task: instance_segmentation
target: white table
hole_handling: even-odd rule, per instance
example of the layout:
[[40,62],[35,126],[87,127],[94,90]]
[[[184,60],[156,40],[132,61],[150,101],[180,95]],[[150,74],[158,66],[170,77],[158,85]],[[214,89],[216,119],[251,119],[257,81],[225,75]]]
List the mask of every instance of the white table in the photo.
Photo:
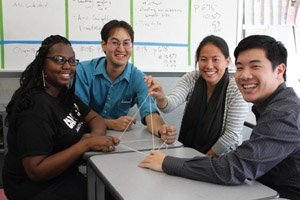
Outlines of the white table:
[[[127,130],[123,135],[123,132],[110,130],[107,131],[107,135],[116,137],[120,138],[121,136],[121,141],[119,145],[115,147],[115,151],[111,152],[109,154],[118,153],[131,152],[136,150],[141,151],[146,151],[150,150],[154,148],[155,149],[162,148],[160,149],[181,147],[184,145],[176,140],[173,144],[167,145],[165,145],[164,142],[160,138],[156,136],[152,136],[145,126],[139,121],[134,125],[133,125],[131,129]],[[91,156],[96,155],[104,154],[108,154],[108,153],[102,152],[93,151],[89,151],[89,152],[84,153],[83,158],[86,159]]]
[[[227,186],[192,180],[180,177],[172,176],[163,173],[155,172],[151,170],[137,167],[137,165],[144,159],[145,155],[135,152],[128,152],[130,153],[115,154],[111,154],[95,156],[90,157],[88,161],[88,200],[96,199],[103,200],[105,188],[117,199],[134,200],[165,200],[181,200],[185,199],[194,200],[208,199],[213,200],[228,199],[232,200],[236,199],[240,200],[253,199],[272,199],[278,196],[277,192],[255,181],[246,183],[238,186]],[[193,149],[183,147],[164,150],[160,150],[169,155],[181,157],[191,157],[202,154]]]

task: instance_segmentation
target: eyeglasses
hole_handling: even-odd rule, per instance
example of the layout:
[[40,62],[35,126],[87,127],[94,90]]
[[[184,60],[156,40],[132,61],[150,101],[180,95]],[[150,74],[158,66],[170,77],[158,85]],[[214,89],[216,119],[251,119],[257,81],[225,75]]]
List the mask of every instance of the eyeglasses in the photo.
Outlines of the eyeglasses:
[[75,66],[79,63],[79,60],[72,57],[68,59],[62,56],[56,55],[57,56],[47,57],[46,58],[51,60],[57,64],[59,65],[63,65],[67,62],[70,64],[68,65]]
[[117,48],[121,46],[121,43],[125,49],[130,49],[132,46],[132,42],[129,40],[125,40],[121,42],[121,41],[114,39],[110,41],[110,44],[115,48]]

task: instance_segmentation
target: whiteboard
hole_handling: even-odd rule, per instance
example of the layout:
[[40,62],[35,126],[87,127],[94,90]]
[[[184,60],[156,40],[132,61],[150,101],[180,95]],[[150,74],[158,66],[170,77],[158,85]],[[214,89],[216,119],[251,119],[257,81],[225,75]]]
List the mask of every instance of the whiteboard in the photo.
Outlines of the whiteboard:
[[219,35],[227,41],[232,53],[237,43],[237,36],[239,31],[238,8],[238,0],[155,0],[2,0],[1,46],[0,53],[1,71],[7,71],[16,70],[23,71],[29,63],[33,60],[42,40],[52,34],[59,34],[68,38],[71,42],[77,58],[82,61],[105,55],[103,54],[100,44],[101,39],[100,32],[104,24],[113,19],[123,20],[131,24],[135,32],[134,51],[130,61],[144,72],[186,72],[194,69],[194,55],[199,42],[206,36],[212,34]]

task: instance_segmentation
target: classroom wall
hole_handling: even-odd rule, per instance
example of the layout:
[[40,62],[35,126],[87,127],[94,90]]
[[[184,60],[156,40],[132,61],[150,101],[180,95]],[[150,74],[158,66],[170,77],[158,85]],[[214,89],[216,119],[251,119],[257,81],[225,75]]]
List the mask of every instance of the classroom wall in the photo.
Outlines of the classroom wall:
[[[104,55],[100,46],[100,30],[106,22],[112,19],[125,20],[133,26],[135,33],[134,53],[130,61],[143,71],[151,73],[162,72],[166,78],[174,73],[194,70],[194,56],[195,50],[202,38],[209,34],[220,35],[228,42],[233,62],[233,51],[236,45],[242,38],[252,34],[265,34],[270,35],[283,42],[289,51],[287,76],[287,84],[293,87],[300,97],[300,69],[298,65],[300,54],[300,15],[299,6],[300,0],[204,0],[175,0],[170,4],[169,0],[112,0],[102,1],[90,0],[86,1],[68,0],[0,0],[1,4],[0,11],[0,75],[14,71],[22,71],[33,59],[41,41],[51,34],[62,34],[71,40],[77,56],[81,61]],[[15,88],[14,82],[7,81],[0,86],[0,92],[5,94],[10,92],[10,87]],[[235,68],[232,64],[229,71],[234,72]],[[0,103],[5,100],[0,96]]]
[[60,34],[71,40],[78,59],[85,60],[104,55],[100,46],[100,32],[104,24],[113,19],[124,20],[131,24],[135,32],[134,53],[130,61],[146,72],[183,72],[192,71],[194,64],[194,53],[197,46],[203,37],[210,34],[220,35],[227,41],[232,51],[241,32],[239,12],[240,0],[189,0],[185,1],[179,0],[96,0],[87,0],[83,1],[69,0],[2,0],[0,30],[1,43],[0,56],[0,67],[3,71],[10,70],[23,70],[28,63],[34,58],[35,53],[43,39],[52,34]]

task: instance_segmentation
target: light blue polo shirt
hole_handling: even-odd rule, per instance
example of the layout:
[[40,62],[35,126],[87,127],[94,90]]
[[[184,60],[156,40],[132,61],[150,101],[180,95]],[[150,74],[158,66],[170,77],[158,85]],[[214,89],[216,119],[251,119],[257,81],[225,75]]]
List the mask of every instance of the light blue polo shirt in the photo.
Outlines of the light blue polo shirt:
[[140,115],[143,123],[145,124],[145,117],[151,112],[158,112],[152,97],[148,96],[147,86],[144,81],[145,74],[139,70],[133,65],[131,63],[127,63],[124,71],[113,83],[106,72],[106,57],[100,57],[102,58],[97,58],[87,61],[80,62],[77,66],[76,71],[76,77],[75,92],[78,97],[95,111],[103,117],[107,119],[115,119],[128,114],[130,108],[136,104],[140,110]]

